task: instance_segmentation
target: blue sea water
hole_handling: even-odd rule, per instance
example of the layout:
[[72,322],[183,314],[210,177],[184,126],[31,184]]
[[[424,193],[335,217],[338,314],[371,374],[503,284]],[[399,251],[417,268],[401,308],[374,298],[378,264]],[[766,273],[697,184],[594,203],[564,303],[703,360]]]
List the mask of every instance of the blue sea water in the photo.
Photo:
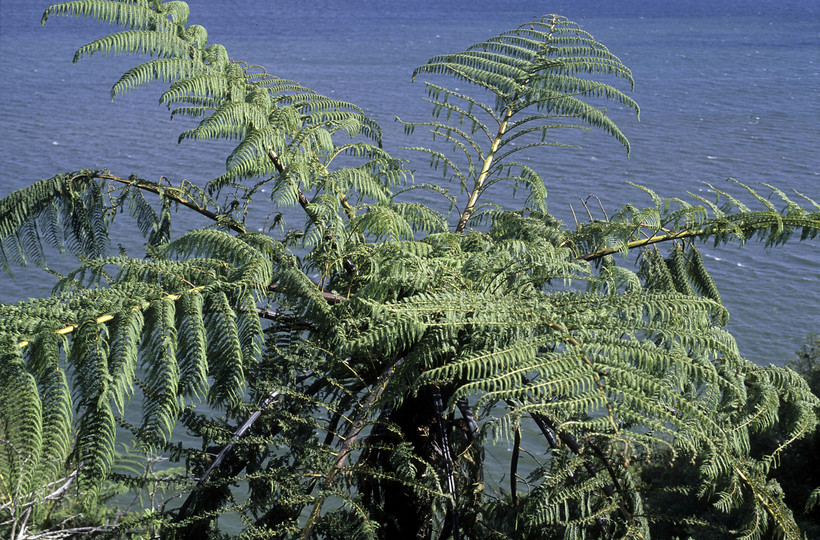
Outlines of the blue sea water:
[[[593,132],[568,141],[583,144],[583,149],[552,149],[529,157],[547,183],[551,212],[570,223],[584,198],[594,193],[609,211],[630,200],[649,205],[649,199],[626,182],[645,185],[665,196],[710,195],[704,181],[740,193],[724,180],[730,176],[749,184],[767,182],[820,200],[820,9],[815,1],[745,2],[707,0],[659,1],[453,2],[299,1],[191,0],[191,22],[207,27],[210,41],[225,44],[231,57],[266,66],[273,74],[298,81],[324,94],[354,102],[382,124],[388,151],[408,143],[393,116],[422,121],[430,118],[422,84],[409,81],[413,69],[437,53],[453,52],[546,13],[561,13],[580,24],[632,68],[637,84],[632,95],[641,106],[641,120],[614,107],[609,111],[632,142],[631,156],[605,134]],[[190,180],[199,185],[223,172],[228,145],[176,143],[178,134],[191,125],[181,120],[168,121],[168,111],[156,105],[161,86],[144,87],[111,102],[110,87],[136,59],[89,57],[72,66],[73,52],[81,45],[113,30],[99,23],[58,18],[40,27],[40,16],[50,2],[27,0],[1,0],[0,21],[0,196],[56,173],[81,168],[106,168],[119,175]],[[808,332],[820,332],[820,240],[767,250],[759,246],[707,248],[708,264],[731,312],[730,326],[747,358],[762,364],[787,362]],[[14,278],[0,277],[0,302],[47,295],[53,282],[50,276],[37,270],[16,271]],[[417,183],[439,181],[422,158],[414,163]],[[511,208],[518,206],[508,193],[498,193],[496,202]],[[57,269],[71,268],[72,261],[49,261]]]

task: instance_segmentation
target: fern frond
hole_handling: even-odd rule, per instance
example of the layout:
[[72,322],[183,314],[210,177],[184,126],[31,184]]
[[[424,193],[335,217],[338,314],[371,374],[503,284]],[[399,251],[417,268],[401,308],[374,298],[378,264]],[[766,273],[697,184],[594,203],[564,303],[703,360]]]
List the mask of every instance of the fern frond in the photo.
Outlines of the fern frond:
[[[460,53],[436,56],[414,71],[413,78],[419,75],[446,75],[488,91],[495,99],[494,105],[482,104],[475,98],[427,82],[428,99],[433,105],[433,116],[438,120],[443,112],[451,125],[434,124],[434,136],[442,135],[453,143],[455,155],[466,154],[470,173],[466,174],[440,150],[422,150],[432,154],[434,167],[443,162],[446,178],[450,169],[453,175],[470,194],[455,230],[462,233],[477,207],[479,198],[492,183],[487,180],[504,166],[507,158],[517,152],[548,146],[562,146],[556,142],[546,142],[547,134],[558,127],[579,127],[584,124],[607,132],[623,145],[629,154],[629,140],[598,105],[590,103],[584,99],[613,101],[640,114],[637,104],[622,91],[600,81],[600,75],[620,77],[632,82],[631,74],[618,58],[564,17],[549,15],[471,47]],[[524,176],[511,174],[498,180],[539,190],[528,201],[543,205],[543,183],[531,181],[534,176],[529,168],[523,167]],[[488,139],[488,146],[472,138],[483,133]],[[489,117],[489,122],[476,116],[479,111]],[[414,130],[414,124],[405,127],[406,132]],[[517,146],[500,151],[507,144]],[[456,128],[453,123],[468,126]]]
[[230,405],[236,404],[241,396],[245,380],[242,350],[236,318],[236,314],[227,297],[223,292],[207,298],[212,310],[205,317],[205,330],[208,341],[209,359],[209,373],[213,379],[209,392],[209,402],[215,405],[224,403]]
[[149,436],[159,437],[166,440],[170,437],[177,418],[180,406],[178,395],[180,377],[177,356],[177,345],[175,319],[175,304],[172,300],[154,301],[145,313],[145,329],[143,335],[143,367],[146,373],[143,406],[143,427]]
[[100,486],[99,480],[107,477],[115,458],[115,448],[114,444],[116,428],[110,397],[110,377],[108,365],[108,346],[104,327],[93,321],[79,325],[68,356],[68,361],[74,370],[74,382],[77,394],[75,405],[80,419],[72,456],[81,464],[80,485],[91,494],[90,499],[94,499],[99,492]]
[[111,325],[110,354],[109,370],[111,379],[111,398],[120,415],[125,414],[127,403],[133,392],[133,381],[136,375],[136,367],[138,363],[138,354],[144,322],[144,317],[139,309],[127,308],[120,311],[114,318]]
[[[36,262],[44,264],[41,240],[45,239],[61,252],[67,248],[73,253],[90,258],[96,258],[106,253],[108,242],[106,210],[100,182],[96,180],[92,171],[79,171],[75,173],[67,173],[37,182],[29,187],[13,192],[0,201],[0,237],[5,255],[10,251],[18,255],[12,258],[18,264],[25,265],[29,256]],[[7,271],[9,259],[7,255],[5,259]],[[45,234],[39,234],[39,229],[44,229]],[[56,231],[65,231],[65,237]]]
[[146,3],[139,2],[106,1],[94,0],[81,0],[52,5],[45,10],[40,23],[44,25],[50,16],[83,17],[88,17],[129,29],[156,30],[170,32],[174,32],[177,24],[185,24],[187,20],[187,6],[182,2],[166,2],[163,7],[171,18],[160,16],[159,12]]
[[[794,232],[800,231],[800,240],[813,239],[820,233],[820,212],[806,209],[789,202],[782,211],[771,210],[767,201],[766,210],[754,210],[737,198],[721,191],[714,202],[697,195],[691,195],[703,205],[691,205],[677,199],[663,199],[650,192],[656,207],[639,212],[629,205],[620,211],[620,215],[628,217],[631,223],[625,223],[622,219],[582,224],[576,232],[569,234],[565,242],[576,245],[581,253],[578,257],[588,260],[595,260],[619,251],[623,251],[662,242],[699,238],[712,241],[716,245],[734,241],[742,243],[757,236],[767,247],[786,242]],[[730,199],[729,205],[718,206],[720,198]],[[619,247],[606,246],[607,241],[614,241]],[[763,197],[754,191],[753,195],[758,201]]]
[[171,83],[180,79],[190,79],[205,72],[207,68],[202,62],[185,58],[171,57],[173,58],[161,58],[144,63],[127,70],[113,86],[111,92],[112,98],[144,85],[157,81],[167,82]]
[[[16,518],[21,517],[24,510],[24,503],[32,490],[39,488],[40,479],[36,473],[40,464],[40,457],[43,450],[43,408],[35,379],[26,369],[24,359],[19,348],[15,344],[6,342],[2,346],[2,358],[0,358],[0,406],[4,412],[0,425],[0,470],[6,473],[2,479],[5,498],[18,502],[20,508],[15,508]],[[14,410],[13,414],[4,413]]]
[[43,444],[39,460],[37,474],[41,484],[47,484],[56,479],[70,450],[72,407],[70,390],[64,371],[60,369],[56,360],[59,356],[57,336],[47,334],[34,342],[29,352],[27,367],[37,380],[43,412],[42,421],[42,434]]
[[176,312],[177,319],[176,324],[178,329],[177,336],[177,356],[180,373],[180,387],[179,394],[199,398],[205,393],[208,385],[208,368],[206,331],[202,324],[203,317],[204,297],[194,291],[181,296]]
[[155,56],[162,58],[182,58],[189,57],[191,53],[191,45],[185,40],[173,34],[141,30],[131,30],[105,36],[79,48],[76,52],[74,58],[75,63],[85,56],[91,56],[98,53],[104,55],[125,53]]

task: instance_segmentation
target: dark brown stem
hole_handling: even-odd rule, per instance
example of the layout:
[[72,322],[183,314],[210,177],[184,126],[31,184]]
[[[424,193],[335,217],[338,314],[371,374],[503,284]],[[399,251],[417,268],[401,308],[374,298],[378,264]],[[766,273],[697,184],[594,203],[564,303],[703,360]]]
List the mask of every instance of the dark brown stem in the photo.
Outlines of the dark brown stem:
[[510,466],[510,486],[513,506],[517,507],[519,502],[517,488],[517,470],[519,458],[521,439],[521,435],[519,427],[517,425],[514,429],[514,442]]
[[[273,391],[261,402],[257,410],[233,433],[231,442],[225,445],[207,469],[198,480],[196,485],[177,512],[175,521],[180,522],[188,515],[190,506],[197,500],[200,489],[204,486],[212,474],[222,463],[235,446],[238,441],[253,425],[259,418],[264,410],[268,408],[281,394],[277,391]],[[317,380],[303,393],[307,396],[311,396],[320,390],[326,381],[322,378]],[[313,375],[312,371],[296,377],[296,383],[301,382]],[[278,433],[277,429],[268,435],[274,435]]]
[[[594,477],[598,475],[599,470],[592,462],[587,459],[583,458],[584,450],[571,434],[564,430],[559,428],[552,419],[545,415],[540,413],[535,413],[531,415],[544,432],[542,424],[558,435],[561,441],[574,453],[582,458],[584,467],[590,475]],[[590,445],[609,473],[615,485],[620,486],[608,460],[601,451],[595,452],[598,449]],[[623,501],[619,501],[618,506],[619,513],[623,519],[628,522],[632,522],[632,514],[623,506]],[[615,497],[615,492],[609,484],[603,484],[602,489],[605,495],[611,499]]]
[[443,416],[443,404],[441,394],[438,389],[434,389],[432,394],[434,411],[438,428],[439,442],[443,454],[448,493],[452,500],[452,511],[451,515],[452,535],[455,540],[460,540],[457,490],[454,473],[454,464],[453,455]]

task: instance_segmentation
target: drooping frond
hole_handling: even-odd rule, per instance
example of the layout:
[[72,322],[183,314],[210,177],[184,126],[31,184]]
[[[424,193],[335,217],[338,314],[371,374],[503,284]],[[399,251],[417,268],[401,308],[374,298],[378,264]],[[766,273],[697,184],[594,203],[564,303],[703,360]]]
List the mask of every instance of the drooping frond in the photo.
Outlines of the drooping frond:
[[83,57],[98,54],[106,55],[124,53],[139,54],[169,58],[178,58],[187,55],[191,46],[183,39],[175,35],[149,31],[133,30],[114,34],[99,39],[80,48],[75,54],[75,63]]
[[96,258],[104,255],[108,248],[108,221],[102,183],[95,179],[93,171],[79,171],[75,173],[65,173],[36,183],[27,188],[13,192],[0,201],[0,254],[4,268],[8,271],[10,263],[25,265],[29,259],[36,265],[41,266],[45,264],[43,252],[43,240],[51,247],[63,252],[68,249],[75,254],[90,258]]
[[[20,351],[7,343],[0,361],[0,405],[3,411],[14,411],[14,414],[4,414],[0,423],[0,471],[2,483],[2,499],[4,503],[11,502],[12,506],[11,513],[13,518],[20,518],[26,510],[22,503],[26,501],[32,491],[41,488],[38,484],[41,478],[36,474],[40,465],[39,458],[44,449],[43,443],[60,443],[49,438],[44,439],[43,426],[43,407],[35,378],[26,368],[24,359]],[[15,500],[20,506],[15,509]],[[54,478],[51,474],[45,478]]]
[[[170,239],[172,206],[184,206],[230,229],[244,231],[240,225],[223,215],[218,205],[200,189],[184,181],[180,186],[172,186],[162,182],[152,182],[137,178],[133,175],[127,179],[114,176],[105,171],[82,170],[58,175],[12,193],[0,201],[0,259],[5,269],[9,272],[11,264],[45,266],[45,247],[53,248],[62,253],[66,251],[89,260],[100,259],[108,253],[110,241],[109,229],[114,218],[126,207],[149,245],[156,246]],[[160,209],[158,213],[146,197],[146,192],[158,196]]]
[[111,91],[113,98],[135,88],[155,81],[172,82],[178,79],[190,79],[201,74],[207,73],[206,66],[201,62],[184,58],[163,58],[150,61],[130,69],[114,84]]
[[[30,355],[29,362],[2,362],[6,369],[21,368],[2,388],[23,392],[13,378],[33,384],[23,395],[36,398],[37,410],[49,406],[34,424],[12,429],[39,453],[27,457],[31,470],[43,470],[43,479],[68,450],[68,430],[74,421],[65,379],[73,382],[77,433],[72,456],[82,464],[80,482],[91,492],[108,473],[114,460],[115,414],[124,411],[134,396],[134,377],[142,379],[142,437],[159,441],[169,437],[184,399],[202,397],[207,391],[214,406],[235,404],[244,387],[244,372],[259,360],[262,329],[258,321],[256,303],[274,279],[270,260],[258,250],[259,242],[247,243],[216,230],[203,230],[199,236],[184,236],[154,254],[173,254],[179,261],[163,259],[145,260],[120,257],[87,261],[86,268],[67,277],[66,287],[76,289],[51,298],[3,306],[0,310],[0,331],[8,342],[5,354]],[[119,267],[112,284],[106,289],[78,289],[87,279],[79,276],[96,273],[99,267]],[[28,493],[34,488],[20,484],[20,489]],[[50,444],[40,452],[41,440]],[[3,394],[3,399],[11,399],[14,394]],[[194,258],[201,254],[212,258]]]
[[100,21],[132,29],[153,29],[171,31],[175,28],[175,24],[185,24],[187,20],[187,5],[183,2],[168,2],[163,5],[170,17],[163,17],[147,2],[117,2],[93,0],[80,0],[52,5],[45,10],[40,23],[44,25],[50,16],[59,16],[90,17]]

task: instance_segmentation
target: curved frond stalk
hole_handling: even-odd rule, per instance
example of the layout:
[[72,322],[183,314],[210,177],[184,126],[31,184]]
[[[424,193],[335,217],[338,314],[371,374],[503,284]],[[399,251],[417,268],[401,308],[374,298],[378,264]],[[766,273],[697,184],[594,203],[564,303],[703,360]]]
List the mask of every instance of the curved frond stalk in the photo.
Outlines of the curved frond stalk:
[[[362,430],[367,424],[369,418],[373,412],[373,405],[379,401],[391,376],[400,363],[388,365],[382,373],[359,408],[344,437],[344,442],[338,453],[332,468],[324,480],[324,491],[332,489],[336,478],[352,450],[355,442]],[[309,539],[327,496],[323,494],[315,503],[300,536],[305,540]]]

